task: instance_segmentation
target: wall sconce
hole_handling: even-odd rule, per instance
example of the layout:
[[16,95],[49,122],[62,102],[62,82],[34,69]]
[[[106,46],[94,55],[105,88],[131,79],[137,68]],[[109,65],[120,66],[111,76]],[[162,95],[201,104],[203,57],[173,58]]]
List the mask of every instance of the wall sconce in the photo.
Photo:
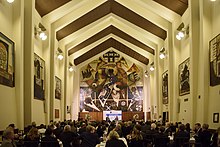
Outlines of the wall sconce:
[[72,72],[74,70],[73,65],[70,61],[69,63],[69,71]]
[[40,40],[46,40],[47,38],[46,29],[40,22],[37,28],[35,25],[35,36],[38,35],[40,35],[38,36],[42,39]]
[[59,47],[57,50],[57,57],[60,61],[61,60],[64,58],[63,53],[63,52]]
[[181,23],[177,29],[177,32],[176,37],[178,40],[182,40],[185,36],[186,35],[190,34],[189,33],[189,27],[188,25],[185,29],[184,27],[184,23]]
[[153,61],[150,65],[150,71],[154,71],[155,70],[154,63]]
[[15,1],[13,0],[7,0],[8,3],[13,3]]
[[164,59],[166,57],[165,48],[163,46],[160,50],[159,55],[160,59]]
[[149,77],[149,73],[147,69],[145,72],[145,77],[148,78]]

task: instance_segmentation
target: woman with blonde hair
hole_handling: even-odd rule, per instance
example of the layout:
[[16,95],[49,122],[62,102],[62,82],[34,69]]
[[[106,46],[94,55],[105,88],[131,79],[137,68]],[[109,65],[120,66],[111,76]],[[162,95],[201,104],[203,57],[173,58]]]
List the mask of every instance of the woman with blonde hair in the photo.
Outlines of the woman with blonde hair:
[[128,144],[129,147],[144,147],[143,136],[141,134],[140,129],[139,131],[136,127],[136,125],[133,129],[131,136],[131,139]]
[[25,137],[24,140],[24,146],[27,147],[38,147],[39,142],[40,138],[40,135],[38,133],[38,129],[34,127],[33,126]]
[[119,134],[114,130],[113,130],[109,133],[108,137],[108,141],[107,139],[106,146],[104,147],[115,147],[113,146],[117,147],[115,146],[120,147],[126,147],[125,143],[121,140],[119,140]]

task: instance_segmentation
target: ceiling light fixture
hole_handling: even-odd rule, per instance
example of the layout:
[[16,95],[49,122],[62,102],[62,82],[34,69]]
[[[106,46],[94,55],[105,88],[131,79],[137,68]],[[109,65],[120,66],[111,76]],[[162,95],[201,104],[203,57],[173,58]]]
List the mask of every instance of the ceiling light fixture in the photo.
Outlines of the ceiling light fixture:
[[162,47],[159,54],[160,59],[164,59],[166,56],[165,49],[166,48]]
[[7,0],[8,3],[13,3],[15,1],[13,0]]
[[46,29],[40,22],[37,28],[35,25],[35,36],[38,35],[40,35],[38,36],[42,39],[40,40],[46,40],[47,38]]
[[215,2],[217,0],[210,0],[211,2]]
[[155,70],[154,63],[153,61],[150,65],[150,71],[154,71]]
[[71,73],[74,69],[73,65],[70,61],[69,63],[69,70]]
[[64,58],[63,53],[63,52],[59,47],[57,50],[57,57],[60,61],[61,60]]
[[189,27],[188,25],[185,29],[184,27],[184,23],[181,23],[177,29],[176,39],[181,40],[187,35],[189,34]]

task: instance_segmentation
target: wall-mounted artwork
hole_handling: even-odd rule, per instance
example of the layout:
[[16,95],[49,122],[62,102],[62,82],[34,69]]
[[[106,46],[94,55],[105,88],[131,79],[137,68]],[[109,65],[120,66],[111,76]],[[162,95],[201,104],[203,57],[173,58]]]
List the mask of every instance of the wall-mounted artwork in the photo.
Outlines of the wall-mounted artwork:
[[0,31],[0,84],[12,87],[16,86],[15,85],[15,61],[14,46],[14,42],[7,37],[2,33]]
[[56,119],[59,118],[59,109],[55,109],[55,117]]
[[179,95],[181,96],[187,94],[191,93],[190,92],[190,58],[187,59],[179,65],[179,70],[178,68],[179,72]]
[[210,59],[210,86],[215,86],[220,84],[220,34],[218,35],[210,41],[209,45]]
[[80,98],[80,111],[108,111],[112,110],[133,111],[143,111],[143,70],[138,66],[134,63],[127,60],[119,54],[112,50],[110,50],[97,59],[91,62],[85,66],[81,69],[81,75]]
[[61,99],[61,79],[59,79],[56,75],[55,77],[55,86],[56,84],[55,89],[55,98],[57,99]]
[[213,123],[219,123],[219,113],[213,113]]
[[162,100],[163,104],[168,104],[168,71],[165,71],[162,75]]
[[44,100],[45,98],[45,61],[36,54],[34,54],[34,97],[35,99]]

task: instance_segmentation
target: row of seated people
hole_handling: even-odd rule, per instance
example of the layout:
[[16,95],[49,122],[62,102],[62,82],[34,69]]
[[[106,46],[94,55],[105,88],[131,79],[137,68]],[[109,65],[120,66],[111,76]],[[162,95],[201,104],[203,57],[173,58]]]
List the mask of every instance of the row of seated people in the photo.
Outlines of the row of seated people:
[[[40,146],[45,147],[56,147],[60,146],[58,141],[62,142],[63,147],[94,147],[102,141],[107,141],[105,146],[110,147],[114,146],[120,147],[119,145],[120,143],[122,147],[126,146],[131,147],[146,147],[150,146],[161,147],[181,147],[190,146],[189,142],[191,129],[185,129],[185,125],[180,124],[178,128],[171,125],[167,122],[165,126],[158,124],[146,122],[147,123],[130,122],[107,122],[106,121],[100,122],[94,122],[90,124],[86,122],[71,123],[71,121],[67,123],[58,123],[49,125],[47,129],[42,126],[37,128],[36,125],[32,125],[29,129],[28,133],[23,136],[20,144],[15,144],[13,140],[16,135],[14,135],[14,131],[12,127],[7,128],[4,133],[4,140],[1,147],[13,147],[17,146],[26,147],[36,147]],[[195,146],[198,147],[218,147],[218,142],[220,134],[220,129],[218,129],[214,136],[208,131],[208,126],[209,125],[205,124],[201,127],[199,123],[197,123],[194,130]],[[118,142],[118,138],[124,138],[123,142],[119,141]],[[173,139],[170,140],[169,136],[174,135]]]

